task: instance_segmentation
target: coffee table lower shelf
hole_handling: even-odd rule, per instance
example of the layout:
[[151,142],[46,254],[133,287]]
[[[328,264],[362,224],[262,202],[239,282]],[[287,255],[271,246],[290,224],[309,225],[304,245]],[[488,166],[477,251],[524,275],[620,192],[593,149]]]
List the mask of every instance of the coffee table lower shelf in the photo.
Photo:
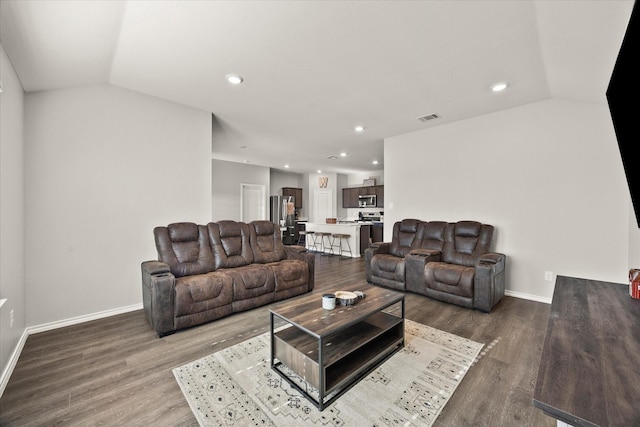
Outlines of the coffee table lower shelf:
[[310,400],[318,409],[322,410],[356,383],[404,346],[404,318],[390,313],[379,311],[352,325],[326,336],[316,336],[291,324],[280,330],[272,333],[273,352],[271,362],[273,367],[281,376]]

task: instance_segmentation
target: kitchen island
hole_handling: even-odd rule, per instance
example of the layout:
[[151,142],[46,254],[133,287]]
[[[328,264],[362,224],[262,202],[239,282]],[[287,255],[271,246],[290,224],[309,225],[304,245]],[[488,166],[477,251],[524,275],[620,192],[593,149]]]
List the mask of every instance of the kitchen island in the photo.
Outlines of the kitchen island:
[[[365,223],[352,222],[332,224],[306,222],[306,231],[322,232],[347,234],[350,235],[348,241],[351,251],[351,257],[357,258],[361,256],[361,226]],[[309,245],[314,241],[308,235],[305,244],[308,249],[314,249]],[[327,245],[327,241],[325,237],[324,253],[331,253],[330,249]],[[347,247],[346,242],[343,241],[343,252]],[[318,243],[320,242],[319,236],[316,236]],[[334,253],[337,253],[338,248],[335,248]],[[348,251],[345,255],[345,256],[349,256]]]

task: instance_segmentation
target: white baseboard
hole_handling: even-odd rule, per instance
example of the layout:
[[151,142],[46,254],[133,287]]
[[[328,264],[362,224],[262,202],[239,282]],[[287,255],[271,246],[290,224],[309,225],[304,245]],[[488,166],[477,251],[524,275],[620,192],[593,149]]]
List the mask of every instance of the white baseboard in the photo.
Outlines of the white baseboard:
[[536,295],[517,292],[506,290],[505,291],[505,295],[517,298],[523,299],[550,304],[551,304],[552,300],[552,298],[543,297]]
[[27,327],[24,331],[13,351],[0,377],[0,397],[1,397],[9,381],[9,379],[15,367],[29,335],[85,322],[99,319],[138,310],[143,308],[142,303],[104,311],[76,317],[59,321],[44,324],[35,326]]
[[10,357],[7,364],[2,372],[2,374],[0,377],[0,397],[2,396],[7,385],[10,377],[14,369],[20,355],[26,342],[28,335],[28,333],[26,329],[21,336]]
[[142,309],[143,307],[142,303],[104,311],[80,316],[72,318],[29,327],[27,329],[29,335],[59,328],[73,325],[99,319]]

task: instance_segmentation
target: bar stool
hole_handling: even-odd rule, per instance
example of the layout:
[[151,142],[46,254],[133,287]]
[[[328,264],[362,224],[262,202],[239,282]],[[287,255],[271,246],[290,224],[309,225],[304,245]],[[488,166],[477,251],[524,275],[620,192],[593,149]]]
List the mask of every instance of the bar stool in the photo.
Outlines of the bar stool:
[[[316,249],[319,245],[319,252],[320,252],[324,255],[331,255],[329,254],[324,254],[325,248],[331,248],[331,233],[327,232],[320,232],[316,231],[315,233],[316,239]],[[326,237],[326,242],[327,244],[325,246],[325,239]]]
[[314,245],[315,247],[314,242],[310,242],[313,237],[315,241],[314,231],[310,231],[303,230],[299,231],[299,238],[297,242],[297,245],[302,245],[306,247],[308,243],[308,247],[313,247]]
[[[352,253],[349,242],[350,234],[338,233],[334,233],[330,236],[332,237],[331,246],[331,255],[335,254],[333,248],[335,247],[339,248],[338,250],[338,254],[341,259],[348,258],[352,257]],[[347,244],[347,249],[343,249],[343,239]],[[348,252],[350,257],[343,257],[343,252]],[[337,239],[337,244],[336,242]]]

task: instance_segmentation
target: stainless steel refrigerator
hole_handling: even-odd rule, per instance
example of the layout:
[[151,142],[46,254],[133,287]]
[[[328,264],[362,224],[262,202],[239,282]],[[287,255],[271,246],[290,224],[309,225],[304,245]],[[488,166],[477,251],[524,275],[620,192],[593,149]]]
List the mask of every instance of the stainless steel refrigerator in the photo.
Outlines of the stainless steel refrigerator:
[[295,220],[293,207],[295,202],[293,197],[286,197],[274,195],[270,197],[270,220],[283,229],[282,239],[284,244],[295,244]]

